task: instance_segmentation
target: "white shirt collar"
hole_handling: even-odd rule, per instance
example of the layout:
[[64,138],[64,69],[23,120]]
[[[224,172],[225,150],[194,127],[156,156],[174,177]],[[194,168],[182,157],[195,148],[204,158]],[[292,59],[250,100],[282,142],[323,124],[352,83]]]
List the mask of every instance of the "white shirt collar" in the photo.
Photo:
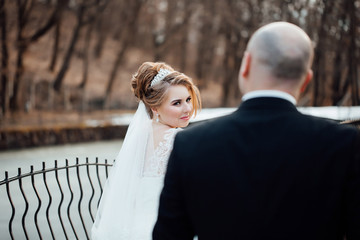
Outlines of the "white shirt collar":
[[242,98],[242,101],[245,101],[253,98],[264,97],[274,97],[283,99],[288,101],[295,105],[296,105],[297,102],[295,98],[291,95],[285,92],[276,90],[257,90],[245,94]]

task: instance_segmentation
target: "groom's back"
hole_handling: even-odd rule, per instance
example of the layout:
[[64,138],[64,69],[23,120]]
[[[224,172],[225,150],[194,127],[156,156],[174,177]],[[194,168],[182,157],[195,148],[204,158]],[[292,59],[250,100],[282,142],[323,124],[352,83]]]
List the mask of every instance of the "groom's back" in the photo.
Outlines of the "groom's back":
[[312,78],[311,66],[314,52],[310,38],[303,30],[293,24],[282,22],[275,22],[262,27],[252,35],[247,45],[242,61],[239,73],[240,90],[244,93],[241,106],[234,114],[179,133],[175,140],[173,151],[170,157],[160,202],[158,220],[154,230],[154,240],[165,239],[191,239],[196,233],[201,240],[222,239],[255,239],[300,240],[339,239],[360,240],[360,153],[359,132],[354,128],[342,126],[336,123],[300,114],[294,105]]
[[240,109],[232,115],[208,124],[191,129],[188,135],[186,130],[177,137],[174,155],[181,154],[182,190],[184,195],[186,208],[195,231],[201,239],[341,239],[349,217],[347,197],[351,190],[348,182],[351,177],[351,171],[355,169],[353,156],[355,151],[352,143],[357,132],[352,128],[340,127],[334,123],[302,115],[296,111],[275,112],[270,109],[266,112],[261,109],[249,112]]

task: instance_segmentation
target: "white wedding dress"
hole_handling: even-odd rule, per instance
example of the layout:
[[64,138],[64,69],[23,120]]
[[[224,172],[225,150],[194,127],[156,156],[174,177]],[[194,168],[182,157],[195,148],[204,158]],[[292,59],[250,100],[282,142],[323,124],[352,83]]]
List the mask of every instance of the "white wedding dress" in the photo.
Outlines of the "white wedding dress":
[[152,239],[152,231],[157,218],[158,206],[168,159],[172,148],[175,135],[180,129],[171,128],[164,131],[160,134],[159,140],[154,139],[152,121],[147,114],[144,104],[141,101],[138,108],[130,125],[119,154],[106,182],[103,194],[100,203],[92,230],[92,239],[95,240],[148,240]]

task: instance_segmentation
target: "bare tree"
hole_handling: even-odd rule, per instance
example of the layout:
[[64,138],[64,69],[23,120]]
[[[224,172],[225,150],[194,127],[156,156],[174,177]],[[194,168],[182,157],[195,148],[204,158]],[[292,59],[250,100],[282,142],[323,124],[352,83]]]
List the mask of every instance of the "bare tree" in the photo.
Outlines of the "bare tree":
[[103,11],[99,13],[98,14],[98,15],[95,28],[96,29],[97,41],[94,50],[94,55],[96,58],[100,58],[102,55],[106,38],[109,31],[109,26],[107,26],[112,24],[110,22],[106,22],[104,18],[109,16],[104,15],[104,11]]
[[77,7],[76,15],[77,19],[77,22],[75,27],[73,30],[72,36],[70,41],[69,46],[65,54],[62,64],[58,73],[54,81],[54,82],[53,86],[56,91],[59,92],[62,86],[65,75],[69,67],[71,59],[72,56],[77,42],[79,37],[80,31],[84,24],[84,17],[86,9],[86,5],[83,0]]
[[109,0],[92,0],[94,1],[81,0],[76,7],[76,16],[77,22],[75,27],[73,31],[71,39],[60,69],[54,81],[54,88],[58,93],[62,86],[65,75],[68,70],[74,50],[80,34],[81,29],[87,24],[92,24],[96,16],[97,11],[102,11],[105,7],[108,1]]
[[[58,58],[58,53],[60,40],[61,32],[60,30],[62,21],[63,12],[63,8],[62,8],[60,9],[59,10],[59,15],[56,24],[54,34],[54,42],[51,60],[50,62],[49,69],[50,71],[54,71]],[[69,0],[63,0],[64,7],[65,6],[67,5]]]
[[187,50],[189,41],[187,40],[189,39],[190,25],[191,15],[192,17],[195,8],[195,4],[193,0],[184,0],[180,10],[182,13],[181,19],[182,25],[182,30],[180,34],[179,46],[181,46],[177,49],[181,52],[179,52],[180,71],[185,72],[186,68],[187,58]]
[[[230,100],[238,97],[239,95],[238,80],[237,82],[238,71],[246,44],[247,43],[251,33],[255,27],[254,18],[258,20],[260,19],[260,8],[259,4],[254,6],[252,2],[248,1],[243,3],[233,0],[228,0],[224,2],[224,7],[227,11],[223,11],[222,17],[223,21],[221,32],[224,34],[225,44],[225,48],[223,61],[224,75],[221,105],[224,106],[229,106]],[[237,13],[242,9],[246,9],[253,14],[246,16],[242,16]],[[248,30],[248,32],[244,32],[244,28]]]
[[[192,17],[187,15],[180,16],[183,10],[190,11],[192,10],[183,6],[187,5],[182,1],[163,0],[159,2],[161,2],[163,6],[167,6],[162,8],[156,8],[157,10],[153,15],[154,20],[152,28],[153,28],[152,34],[154,54],[154,61],[164,61],[165,55],[170,55],[170,51],[179,44],[175,39],[175,36],[178,36],[182,34],[187,34],[183,39],[187,37],[188,31],[183,31],[184,28],[186,28],[186,24],[188,24],[188,19],[183,19]],[[180,11],[179,7],[185,7]]]
[[347,2],[347,6],[346,10],[349,14],[349,27],[350,45],[348,49],[349,53],[348,55],[349,61],[348,59],[349,68],[350,80],[352,87],[352,104],[356,106],[360,104],[359,86],[359,82],[358,77],[359,76],[358,71],[359,67],[358,66],[358,61],[357,50],[359,49],[356,44],[356,40],[358,36],[356,28],[358,27],[360,22],[358,20],[356,13],[357,10],[355,6],[354,1],[345,1]]
[[86,31],[85,38],[85,42],[83,50],[83,65],[82,80],[78,87],[81,89],[84,89],[88,80],[89,62],[89,57],[90,41],[93,29],[93,24],[89,24]]
[[317,42],[318,43],[315,49],[315,54],[313,66],[314,70],[313,93],[313,106],[321,106],[323,101],[324,86],[325,70],[325,48],[326,36],[326,32],[325,27],[327,24],[328,15],[331,14],[332,5],[333,4],[325,0],[321,0],[323,1],[319,3],[324,5],[322,14],[321,15],[320,24],[318,25]]
[[1,108],[1,114],[3,115],[7,112],[8,106],[7,107],[8,97],[8,70],[9,54],[8,50],[7,29],[7,21],[5,4],[5,0],[0,0],[0,16],[1,38],[1,49],[2,53],[1,60],[1,69],[0,73],[1,75],[0,92],[1,100],[0,98]]
[[216,48],[218,44],[219,27],[217,23],[219,16],[216,12],[216,1],[205,1],[202,6],[200,10],[199,23],[200,24],[198,33],[197,44],[197,56],[195,66],[195,74],[198,81],[198,85],[200,90],[206,87],[208,81],[206,80],[212,73],[213,66]]
[[21,96],[19,92],[21,88],[22,81],[22,77],[24,70],[24,66],[23,62],[24,58],[24,55],[28,48],[30,44],[35,42],[41,37],[47,33],[55,24],[59,16],[59,10],[64,7],[64,1],[58,1],[57,6],[50,15],[48,19],[45,24],[38,29],[30,36],[25,36],[24,31],[33,7],[35,2],[32,0],[17,0],[16,4],[17,8],[18,25],[17,38],[17,47],[16,68],[15,72],[13,90],[13,94],[10,99],[10,108],[13,110],[20,110],[21,106]]
[[[346,93],[350,85],[350,81],[344,81],[348,78],[346,76],[348,71],[348,67],[344,60],[347,53],[342,50],[343,47],[346,46],[346,41],[347,39],[345,35],[344,27],[339,24],[336,24],[338,31],[339,37],[334,37],[333,39],[335,47],[335,55],[333,63],[333,76],[331,86],[332,91],[331,96],[332,105],[341,105],[343,101],[342,100]],[[339,13],[339,17],[338,18],[339,22],[345,22],[347,14],[344,8],[337,2],[335,2],[337,8]],[[343,2],[346,4],[346,1]]]
[[110,97],[112,88],[118,72],[119,67],[123,60],[124,56],[126,52],[130,46],[134,38],[136,31],[136,27],[138,20],[139,15],[141,8],[143,5],[143,0],[135,0],[128,3],[127,16],[125,20],[124,28],[122,34],[122,41],[118,42],[121,44],[119,48],[116,56],[117,56],[112,68],[106,89],[104,101],[104,107],[107,108],[110,106]]
[[[80,90],[72,93],[80,96],[85,90],[91,76],[89,65],[93,59],[102,60],[110,57],[105,49],[109,47],[105,42],[117,44],[116,56],[107,79],[105,94],[102,105],[109,108],[111,92],[119,72],[128,70],[122,67],[125,57],[134,47],[146,54],[153,54],[154,61],[165,61],[185,72],[194,70],[197,83],[202,90],[213,85],[210,81],[221,84],[221,98],[218,105],[231,106],[239,102],[240,94],[237,81],[238,71],[246,44],[254,30],[266,23],[279,20],[288,21],[298,25],[308,32],[315,44],[314,78],[310,87],[302,96],[301,104],[320,106],[328,104],[338,105],[347,104],[359,104],[359,53],[360,49],[359,34],[360,0],[338,0],[331,1],[321,0],[267,0],[226,0],[220,1],[198,0],[136,0],[132,1],[118,0],[78,0],[74,1],[64,0],[51,1],[37,0],[17,0],[6,4],[13,6],[9,9],[3,8],[5,0],[0,0],[1,48],[2,59],[1,72],[1,111],[6,111],[6,99],[8,95],[11,109],[18,109],[22,107],[24,94],[20,94],[23,74],[27,70],[24,65],[24,57],[29,46],[54,27],[53,47],[49,59],[50,71],[57,71],[53,81],[53,88],[60,92],[74,54],[77,48],[82,58],[83,68],[78,73],[82,80],[78,86]],[[69,28],[70,36],[69,43],[64,44],[62,37],[67,35],[60,31],[62,25],[74,23],[72,18],[66,19],[62,17],[66,5],[70,9],[69,13],[75,16],[76,22]],[[9,27],[13,16],[17,17],[17,29],[9,31],[6,27],[6,20]],[[49,14],[37,15],[35,9],[40,6],[50,9]],[[16,34],[15,51],[7,45]],[[67,45],[62,59],[59,58],[60,46]],[[9,55],[15,56],[15,64],[10,66]],[[13,94],[4,95],[6,89],[13,89]],[[13,88],[9,88],[9,79],[13,79]],[[34,20],[45,24],[34,25]],[[13,8],[17,10],[16,14],[12,13]]]

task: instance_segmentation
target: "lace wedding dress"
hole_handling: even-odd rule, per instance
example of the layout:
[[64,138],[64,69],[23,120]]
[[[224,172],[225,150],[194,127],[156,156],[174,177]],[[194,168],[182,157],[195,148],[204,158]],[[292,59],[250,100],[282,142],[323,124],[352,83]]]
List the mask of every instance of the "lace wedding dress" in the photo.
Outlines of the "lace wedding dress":
[[154,140],[152,122],[149,118],[141,101],[138,108],[130,125],[119,154],[105,184],[104,190],[92,230],[92,240],[99,240],[97,239],[106,240],[117,239],[126,240],[148,240],[152,239],[152,230],[157,218],[158,206],[168,159],[172,148],[175,135],[180,129],[171,128],[161,132],[159,135],[159,140]]

